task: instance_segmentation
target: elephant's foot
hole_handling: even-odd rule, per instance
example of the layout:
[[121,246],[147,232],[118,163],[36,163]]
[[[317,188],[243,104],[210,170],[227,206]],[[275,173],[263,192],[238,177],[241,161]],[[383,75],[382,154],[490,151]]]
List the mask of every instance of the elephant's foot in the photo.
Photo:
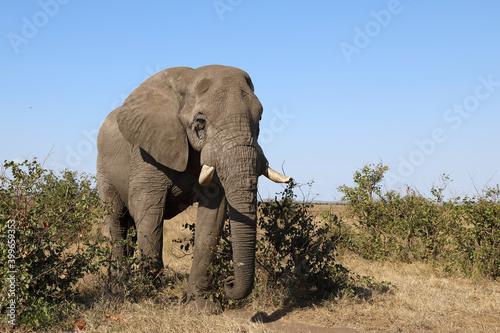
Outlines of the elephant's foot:
[[217,315],[223,312],[222,306],[218,300],[213,301],[209,299],[209,294],[201,294],[198,293],[187,296],[186,303],[188,306],[192,306],[203,313]]

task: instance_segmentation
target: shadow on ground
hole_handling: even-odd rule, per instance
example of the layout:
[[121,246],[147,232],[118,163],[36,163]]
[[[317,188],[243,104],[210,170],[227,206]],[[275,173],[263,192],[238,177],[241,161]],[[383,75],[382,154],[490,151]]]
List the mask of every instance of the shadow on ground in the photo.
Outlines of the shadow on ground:
[[254,313],[247,310],[232,310],[226,311],[223,315],[243,322],[247,322],[249,321],[254,323],[263,325],[267,328],[273,331],[292,333],[304,332],[319,333],[327,332],[334,333],[360,333],[359,331],[352,329],[346,328],[326,327],[295,322],[286,320],[286,315],[293,311],[295,309],[280,309],[270,314],[263,312]]

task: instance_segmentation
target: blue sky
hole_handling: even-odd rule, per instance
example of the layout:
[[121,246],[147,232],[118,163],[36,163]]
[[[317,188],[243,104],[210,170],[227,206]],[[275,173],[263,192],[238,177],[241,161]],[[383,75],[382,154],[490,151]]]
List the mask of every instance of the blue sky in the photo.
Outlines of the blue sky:
[[[390,189],[404,182],[425,193],[446,172],[454,181],[449,185],[448,195],[476,194],[489,180],[491,185],[499,184],[500,104],[500,3],[496,1],[464,1],[444,2],[408,0],[372,1],[319,1],[311,2],[227,0],[189,1],[108,1],[41,0],[37,1],[6,1],[0,14],[0,108],[2,119],[0,138],[0,160],[9,160],[36,156],[42,159],[51,151],[47,165],[94,173],[96,156],[95,137],[102,121],[111,110],[120,105],[129,93],[149,76],[165,68],[179,66],[197,67],[210,64],[231,65],[247,71],[253,79],[256,93],[264,107],[260,141],[271,164],[302,183],[314,180],[312,191],[321,200],[339,200],[337,186],[351,184],[353,173],[367,163],[385,162],[392,169],[384,185]],[[281,187],[261,178],[259,191],[263,197],[273,196]]]

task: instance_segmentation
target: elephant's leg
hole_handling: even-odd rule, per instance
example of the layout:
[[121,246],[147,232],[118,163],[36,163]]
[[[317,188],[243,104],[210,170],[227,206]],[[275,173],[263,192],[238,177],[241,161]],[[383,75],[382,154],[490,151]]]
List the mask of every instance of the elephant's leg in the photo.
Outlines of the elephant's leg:
[[142,262],[144,265],[156,272],[163,268],[162,256],[163,238],[163,215],[165,200],[165,196],[161,194],[156,195],[150,194],[144,196],[144,200],[139,201],[134,203],[135,209],[131,211],[134,220],[136,225],[136,236],[138,249],[140,258],[149,262]]
[[224,224],[227,206],[224,191],[213,182],[202,189],[203,196],[200,199],[198,207],[197,220],[195,228],[195,239],[193,261],[188,283],[187,296],[188,301],[194,300],[197,306],[213,313],[220,313],[221,309],[219,305],[211,302],[205,297],[209,289],[208,267],[214,257],[214,251],[219,239],[220,234]]
[[[114,262],[111,268],[112,275],[119,276],[127,271],[127,267],[124,271],[119,267],[124,264],[128,267],[127,263],[122,261],[133,256],[134,249],[132,245],[136,240],[134,236],[131,238],[128,234],[129,229],[133,227],[133,220],[125,207],[124,207],[109,215],[105,218],[107,226],[108,226],[112,242],[112,259]],[[121,240],[128,240],[125,244],[122,242],[117,242]]]
[[127,242],[124,251],[124,255],[127,257],[125,258],[129,258],[133,257],[134,253],[134,246],[132,245],[136,244],[137,240],[137,236],[131,236],[130,237],[129,232],[131,228],[135,228],[134,222],[130,214],[127,209],[124,214],[120,217],[120,224],[124,226],[125,227],[124,236],[123,238],[127,240]]
[[155,271],[157,271],[163,268],[162,254],[163,242],[163,220],[162,218],[163,214],[158,212],[160,210],[154,208],[147,211],[141,211],[137,216],[138,219],[137,224],[137,243],[141,260],[147,260],[148,262],[144,264]]
[[[128,230],[133,223],[133,222],[124,204],[120,198],[114,186],[109,183],[102,173],[98,173],[99,194],[103,202],[108,206],[106,214],[104,218],[105,224],[109,232],[112,245],[112,259],[114,262],[113,266],[121,262],[124,256],[128,253],[126,245],[118,241],[126,239]],[[112,269],[113,274],[117,273],[116,269]]]
[[127,233],[128,229],[128,225],[122,217],[125,208],[121,207],[117,205],[114,205],[113,212],[105,216],[105,222],[110,234],[111,241],[113,242],[113,247],[112,258],[117,261],[121,261],[125,253],[126,249],[125,244],[117,244],[117,242],[126,238]]
[[132,156],[131,175],[129,183],[129,197],[128,204],[130,213],[135,223],[137,234],[137,244],[140,258],[149,261],[148,263],[142,262],[155,272],[163,268],[162,256],[163,238],[163,219],[165,208],[165,204],[166,194],[168,190],[168,179],[166,174],[161,171],[155,166],[149,163],[144,163],[141,157],[136,155]]

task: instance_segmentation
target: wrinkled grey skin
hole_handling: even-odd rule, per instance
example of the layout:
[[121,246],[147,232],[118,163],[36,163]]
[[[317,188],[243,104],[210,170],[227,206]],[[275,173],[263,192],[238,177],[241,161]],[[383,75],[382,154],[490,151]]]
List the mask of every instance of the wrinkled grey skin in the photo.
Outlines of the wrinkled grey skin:
[[[216,245],[228,208],[233,244],[234,277],[226,278],[225,291],[230,298],[241,299],[249,295],[253,287],[255,259],[257,194],[257,181],[259,176],[265,172],[268,163],[257,141],[262,110],[262,106],[253,92],[253,85],[247,73],[237,68],[213,65],[194,69],[183,67],[167,69],[151,77],[134,90],[121,106],[110,113],[105,120],[98,134],[97,182],[102,201],[113,203],[113,212],[105,218],[112,240],[125,238],[129,227],[133,225],[137,228],[137,243],[142,256],[147,256],[162,266],[162,254],[163,220],[173,217],[195,202],[199,202],[196,226],[193,262],[187,293],[188,299],[194,299],[199,307],[212,306],[201,296],[208,291],[207,267],[213,258],[211,249]],[[198,181],[202,164],[215,167],[215,174],[208,185],[202,187]],[[118,260],[128,253],[124,246],[114,248],[113,258]]]

